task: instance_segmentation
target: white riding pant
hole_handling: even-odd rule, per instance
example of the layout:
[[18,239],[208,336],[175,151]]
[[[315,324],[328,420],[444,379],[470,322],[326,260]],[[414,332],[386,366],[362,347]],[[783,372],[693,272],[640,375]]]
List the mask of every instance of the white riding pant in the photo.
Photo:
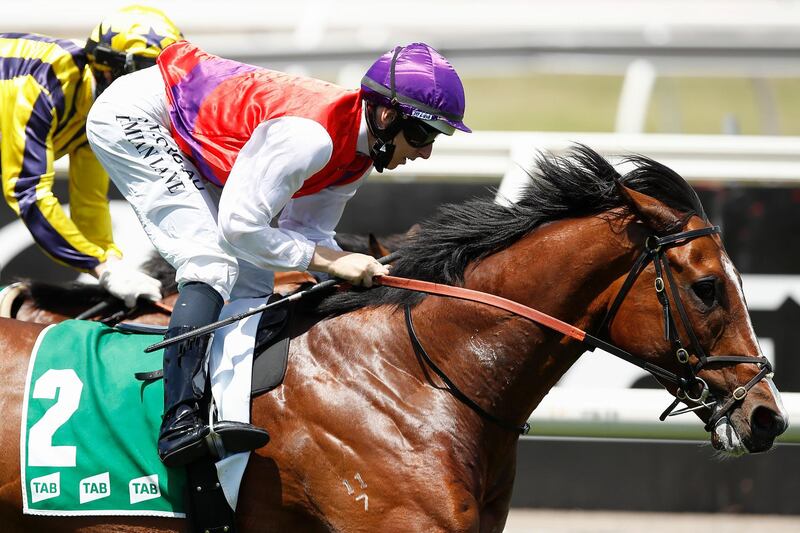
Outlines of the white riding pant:
[[273,274],[244,260],[233,257],[220,247],[217,225],[217,210],[221,189],[202,179],[195,166],[180,150],[171,135],[164,83],[157,67],[151,67],[119,78],[99,96],[90,111],[87,123],[87,136],[94,152],[116,186],[131,205],[155,248],[177,271],[176,278],[179,285],[195,281],[206,283],[216,289],[226,300],[271,294],[273,287]]

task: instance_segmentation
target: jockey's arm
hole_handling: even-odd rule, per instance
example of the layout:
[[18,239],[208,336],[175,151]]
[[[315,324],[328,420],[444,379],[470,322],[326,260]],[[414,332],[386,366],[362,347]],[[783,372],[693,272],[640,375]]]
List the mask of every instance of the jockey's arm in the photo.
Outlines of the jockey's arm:
[[[280,228],[292,230],[302,234],[316,244],[314,255],[307,270],[333,275],[340,278],[361,283],[371,283],[371,277],[384,272],[371,256],[343,252],[335,239],[335,231],[347,202],[352,198],[371,170],[371,166],[358,180],[342,186],[330,186],[314,194],[291,199],[282,212],[279,223]],[[368,267],[373,269],[368,272],[369,281],[364,277]]]
[[[386,272],[371,256],[341,252],[333,240],[334,230],[346,203],[356,191],[362,179],[342,187],[331,187],[313,195],[292,199],[293,194],[302,187],[304,181],[324,167],[332,155],[332,140],[322,126],[310,120],[293,117],[285,117],[260,124],[239,154],[223,190],[219,208],[220,244],[233,255],[270,270],[312,270],[327,273],[358,283],[370,283],[372,275]],[[270,227],[270,221],[285,207],[279,227]]]
[[38,245],[56,261],[84,271],[92,271],[113,251],[91,241],[64,211],[52,191],[55,175],[53,164],[55,157],[53,134],[56,127],[54,107],[49,98],[35,82],[31,81],[21,87],[13,96],[5,95],[14,102],[3,102],[11,112],[4,116],[0,141],[0,151],[3,155],[2,182],[4,196],[9,206],[18,214]]
[[332,143],[328,134],[317,122],[295,117],[284,117],[264,122],[258,126],[240,152],[226,182],[219,204],[218,222],[221,246],[232,255],[246,260],[265,269],[276,271],[307,270],[314,252],[315,243],[300,232],[289,229],[271,227],[270,222],[286,205],[307,178],[322,169],[331,157]]
[[69,196],[71,218],[79,231],[91,242],[105,250],[107,258],[121,257],[122,253],[113,241],[112,224],[108,197],[109,177],[87,143],[82,145],[70,154],[69,177]]
[[279,219],[279,228],[295,231],[302,234],[317,245],[336,250],[342,250],[335,239],[335,229],[339,222],[347,202],[353,197],[369,173],[370,169],[357,180],[341,186],[330,186],[316,193],[291,199],[284,208]]

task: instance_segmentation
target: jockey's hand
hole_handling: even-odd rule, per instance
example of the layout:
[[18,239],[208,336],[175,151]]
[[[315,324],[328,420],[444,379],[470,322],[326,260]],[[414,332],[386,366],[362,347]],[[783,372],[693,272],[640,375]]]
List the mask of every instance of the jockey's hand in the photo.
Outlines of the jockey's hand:
[[162,299],[160,281],[142,272],[125,261],[117,259],[110,259],[97,268],[99,284],[112,295],[123,300],[126,306],[130,308],[134,307],[139,297],[154,301]]
[[345,280],[355,285],[360,285],[366,287],[371,287],[373,283],[371,279],[375,276],[389,274],[389,268],[379,263],[375,258],[364,254],[343,252],[317,246],[315,252],[308,269],[327,273],[337,278]]

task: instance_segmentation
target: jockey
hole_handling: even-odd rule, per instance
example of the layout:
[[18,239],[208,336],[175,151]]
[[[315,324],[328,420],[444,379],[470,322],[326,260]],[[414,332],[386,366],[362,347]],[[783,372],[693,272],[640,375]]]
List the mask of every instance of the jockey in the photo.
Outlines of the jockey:
[[[116,82],[98,99],[88,118],[88,138],[99,160],[131,204],[156,248],[176,269],[180,292],[167,333],[168,338],[216,321],[225,300],[268,296],[272,291],[272,272],[293,270],[322,272],[367,287],[375,276],[389,271],[370,255],[343,252],[332,238],[346,203],[355,193],[373,167],[393,169],[410,159],[429,158],[436,135],[470,130],[463,124],[464,90],[455,69],[435,50],[420,42],[397,48],[380,57],[363,78],[361,90],[347,90],[326,82],[250,66],[208,54],[187,41],[169,45],[158,58],[158,68],[146,69]],[[203,419],[208,335],[164,349],[165,412],[158,442],[159,456],[168,467],[186,464],[208,454],[209,424]],[[221,421],[213,425],[227,452],[248,451],[265,445],[270,437],[264,430],[243,422]]]
[[[0,34],[0,142],[3,193],[8,204],[22,220],[39,246],[56,261],[98,277],[102,286],[132,307],[139,296],[156,300],[161,298],[159,282],[119,260],[123,255],[114,242],[107,196],[108,176],[91,151],[85,135],[86,118],[93,100],[115,77],[155,63],[155,58],[164,46],[182,38],[181,33],[163,13],[153,8],[131,6],[113,14],[94,29],[83,49],[71,41],[32,34]],[[53,162],[67,153],[70,157],[69,174],[70,215],[66,214],[52,191],[55,175]]]

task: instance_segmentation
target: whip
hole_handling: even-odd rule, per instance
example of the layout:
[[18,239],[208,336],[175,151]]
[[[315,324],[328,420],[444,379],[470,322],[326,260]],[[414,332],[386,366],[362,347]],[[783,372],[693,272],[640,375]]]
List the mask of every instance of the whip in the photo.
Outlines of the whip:
[[[164,340],[149,346],[144,349],[144,353],[149,353],[188,339],[209,333],[250,316],[300,299],[311,294],[316,293],[334,286],[342,281],[338,279],[330,279],[319,283],[303,291],[297,292],[277,301],[262,305],[256,308],[201,327]],[[378,259],[379,264],[387,264],[399,258],[399,254],[396,252]]]

